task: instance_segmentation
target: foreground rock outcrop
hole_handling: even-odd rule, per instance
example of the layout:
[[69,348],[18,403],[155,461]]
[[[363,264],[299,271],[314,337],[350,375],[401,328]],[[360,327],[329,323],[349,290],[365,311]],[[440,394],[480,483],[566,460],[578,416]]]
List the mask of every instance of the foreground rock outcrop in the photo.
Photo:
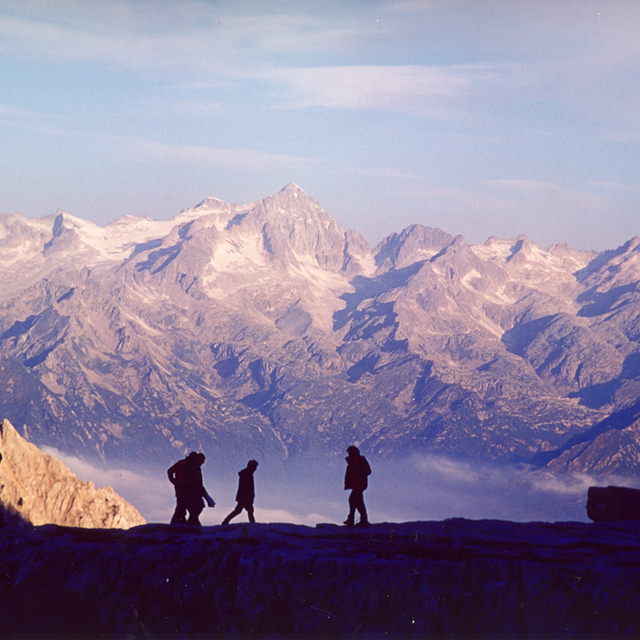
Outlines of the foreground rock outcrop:
[[145,520],[135,508],[109,487],[96,489],[93,483],[80,481],[65,465],[54,457],[45,453],[19,435],[9,421],[5,420],[0,425],[0,524],[31,524],[35,525],[52,524],[91,528],[127,528],[145,524]]
[[640,490],[626,487],[610,486],[608,487],[590,487],[588,491],[587,514],[594,522],[629,520],[640,520]]
[[285,524],[249,524],[196,528],[152,524],[126,530],[93,530],[47,526],[18,531],[5,526],[0,532],[0,636],[143,638],[161,637],[306,638],[426,638],[533,638],[638,636],[640,632],[640,525],[636,523],[523,523],[458,520],[375,525],[366,529],[347,529],[332,525],[319,525],[315,528]]

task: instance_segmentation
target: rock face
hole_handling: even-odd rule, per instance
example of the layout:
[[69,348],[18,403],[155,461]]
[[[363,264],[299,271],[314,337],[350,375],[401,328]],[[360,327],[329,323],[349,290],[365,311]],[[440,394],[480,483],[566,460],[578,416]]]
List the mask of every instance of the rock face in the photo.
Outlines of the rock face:
[[639,637],[640,625],[638,614],[640,587],[638,524],[525,523],[458,520],[375,525],[363,531],[322,524],[315,528],[282,524],[206,527],[198,531],[167,525],[148,525],[124,531],[73,529],[49,526],[16,533],[0,529],[0,635],[16,637],[307,638],[480,638]]
[[609,486],[611,487],[589,487],[588,492],[587,515],[595,522],[634,520],[640,520],[640,490],[623,487]]
[[137,510],[118,495],[109,487],[96,489],[92,483],[79,481],[65,465],[50,455],[43,453],[34,445],[25,441],[5,419],[0,426],[0,524],[35,525],[52,524],[90,528],[127,528],[144,524],[144,520]]
[[543,250],[523,236],[508,240],[491,237],[484,245],[469,245],[462,237],[415,224],[372,247],[355,231],[346,231],[298,186],[292,185],[261,201],[239,206],[211,198],[165,222],[126,217],[103,228],[62,212],[36,221],[13,213],[0,218],[0,340],[0,410],[30,441],[72,454],[112,461],[163,462],[200,449],[221,468],[235,470],[251,458],[283,460],[306,454],[341,454],[350,443],[382,456],[418,452],[435,452],[487,460],[528,462],[557,469],[636,475],[640,467],[640,240],[636,237],[617,249],[599,254],[559,245]]

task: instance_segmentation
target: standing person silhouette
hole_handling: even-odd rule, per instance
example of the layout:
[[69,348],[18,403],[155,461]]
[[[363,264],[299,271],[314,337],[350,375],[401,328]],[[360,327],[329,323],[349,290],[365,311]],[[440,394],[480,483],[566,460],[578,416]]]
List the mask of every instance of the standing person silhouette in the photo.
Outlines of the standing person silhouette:
[[349,514],[344,524],[350,527],[354,525],[354,518],[356,509],[360,515],[360,520],[356,526],[368,526],[369,524],[363,494],[368,486],[368,477],[371,473],[371,469],[368,462],[365,457],[361,455],[358,448],[354,446],[349,446],[347,450],[348,456],[345,458],[347,465],[345,476],[345,490],[352,490],[349,499]]
[[246,468],[238,472],[239,478],[238,488],[236,496],[237,505],[232,512],[227,515],[221,524],[226,525],[236,516],[240,514],[243,509],[247,511],[249,522],[255,523],[253,503],[255,496],[254,478],[253,475],[258,466],[258,462],[254,460],[250,460]]
[[[205,499],[209,507],[213,508],[216,504],[204,488],[201,469],[206,459],[204,453],[191,452],[186,458],[179,461],[168,469],[167,473],[170,481],[174,485],[177,502],[175,511],[171,520],[171,524],[187,524],[201,527],[199,516],[203,509]],[[188,511],[189,519],[185,518]]]

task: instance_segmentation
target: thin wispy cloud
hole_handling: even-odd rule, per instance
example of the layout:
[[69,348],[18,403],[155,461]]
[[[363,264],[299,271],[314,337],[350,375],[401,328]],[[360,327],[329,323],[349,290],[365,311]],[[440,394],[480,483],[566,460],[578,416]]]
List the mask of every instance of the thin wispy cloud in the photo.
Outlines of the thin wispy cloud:
[[36,110],[26,109],[22,109],[0,103],[0,121],[4,126],[9,127],[31,128],[43,130],[55,131],[63,119],[57,114],[44,113]]
[[6,6],[14,8],[0,17],[0,52],[22,59],[34,58],[51,64],[72,62],[122,65],[128,68],[157,71],[179,69],[184,72],[203,70],[215,71],[231,76],[251,65],[261,65],[267,61],[264,56],[269,54],[308,55],[325,55],[329,51],[340,51],[348,48],[345,43],[358,40],[368,32],[346,26],[337,29],[333,20],[326,21],[308,16],[292,7],[293,14],[280,13],[276,7],[269,4],[245,3],[171,2],[152,5],[108,0],[102,3],[67,2],[54,3],[44,1],[24,3],[8,2]]
[[474,94],[483,91],[482,86],[494,83],[498,74],[496,68],[472,65],[449,67],[409,66],[354,66],[287,69],[265,72],[262,77],[286,86],[285,104],[290,108],[328,107],[352,109],[376,109],[417,113],[440,117],[452,103],[459,109],[460,103]]
[[148,142],[143,140],[128,139],[126,144],[146,162],[176,162],[185,165],[252,170],[261,171],[268,167],[298,167],[302,164],[321,164],[311,158],[264,153],[249,149],[229,149],[192,145],[172,145]]

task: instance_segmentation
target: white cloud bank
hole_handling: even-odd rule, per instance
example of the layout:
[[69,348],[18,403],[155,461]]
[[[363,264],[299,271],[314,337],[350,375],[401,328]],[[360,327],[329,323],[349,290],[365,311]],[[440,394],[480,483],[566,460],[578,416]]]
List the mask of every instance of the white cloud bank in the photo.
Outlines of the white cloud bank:
[[[369,457],[373,471],[365,498],[371,522],[390,522],[440,520],[455,517],[520,521],[589,521],[585,513],[588,486],[605,484],[633,485],[628,478],[599,478],[584,474],[555,474],[526,467],[473,462],[433,455],[414,455],[400,459],[378,459]],[[341,523],[346,518],[348,493],[343,490],[344,461],[335,458],[331,460],[309,459],[277,471],[264,462],[256,472],[256,519],[263,522],[286,522],[311,526],[321,522]],[[148,522],[169,522],[175,505],[173,489],[163,469],[137,473],[123,468],[99,469],[76,458],[48,449],[49,453],[61,460],[83,481],[93,481],[96,486],[110,486],[138,509]],[[206,508],[201,517],[203,525],[218,525],[235,505],[237,477],[234,473],[222,476],[206,464],[203,470],[206,487],[217,503],[214,509]],[[247,521],[244,511],[233,522]]]

